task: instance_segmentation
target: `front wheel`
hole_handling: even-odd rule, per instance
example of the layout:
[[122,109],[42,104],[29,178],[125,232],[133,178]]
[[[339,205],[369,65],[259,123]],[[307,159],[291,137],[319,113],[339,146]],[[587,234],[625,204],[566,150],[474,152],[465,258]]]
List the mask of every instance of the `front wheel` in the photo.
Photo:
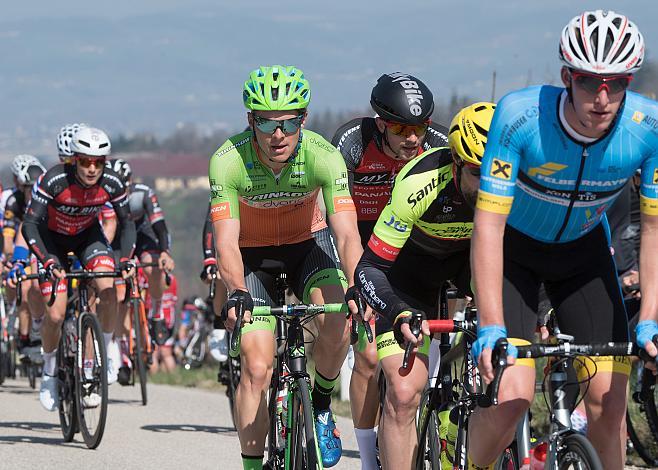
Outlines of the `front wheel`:
[[71,442],[78,429],[75,393],[74,354],[71,353],[65,333],[62,333],[57,351],[56,359],[57,381],[59,400],[58,410],[60,423],[63,436],[65,442]]
[[100,443],[103,435],[106,420],[108,400],[107,367],[107,354],[100,325],[95,315],[85,312],[79,317],[79,334],[75,374],[78,421],[83,438],[88,448],[95,449]]
[[430,399],[432,390],[428,389],[423,394],[419,409],[420,411],[418,419],[418,449],[416,459],[416,470],[441,470],[441,450],[442,446],[439,434],[439,421],[437,411],[431,406]]
[[146,315],[144,305],[141,300],[132,300],[133,325],[134,335],[135,338],[133,356],[133,367],[135,367],[139,377],[142,402],[144,406],[147,404],[147,371],[146,360],[148,353],[145,346],[149,342],[148,329],[146,323]]
[[580,434],[574,433],[563,438],[557,455],[558,468],[567,470],[571,469],[578,470],[603,470],[603,467],[598,456],[592,444],[588,441],[586,437]]
[[295,470],[311,470],[322,469],[321,459],[315,433],[315,421],[311,404],[309,384],[302,378],[298,378],[293,384],[289,397],[288,420],[288,429],[289,433],[287,451],[287,468]]

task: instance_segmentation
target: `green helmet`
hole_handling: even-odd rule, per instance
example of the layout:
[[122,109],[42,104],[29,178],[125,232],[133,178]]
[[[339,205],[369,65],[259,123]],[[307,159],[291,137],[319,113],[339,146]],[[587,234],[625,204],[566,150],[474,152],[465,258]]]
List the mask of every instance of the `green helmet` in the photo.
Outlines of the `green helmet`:
[[246,108],[250,110],[274,110],[279,111],[288,110],[303,109],[307,107],[310,101],[310,86],[301,70],[292,66],[262,66],[251,72],[248,80],[244,83],[243,100]]

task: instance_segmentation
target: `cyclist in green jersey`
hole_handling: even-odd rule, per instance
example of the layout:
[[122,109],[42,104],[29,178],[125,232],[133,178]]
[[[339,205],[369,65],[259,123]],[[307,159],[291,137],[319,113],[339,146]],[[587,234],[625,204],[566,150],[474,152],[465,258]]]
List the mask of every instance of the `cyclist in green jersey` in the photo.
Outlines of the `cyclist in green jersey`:
[[[379,429],[380,458],[384,468],[407,469],[412,467],[417,446],[417,438],[414,422],[421,395],[428,379],[428,361],[429,341],[427,323],[423,321],[421,337],[416,338],[408,328],[411,314],[418,311],[424,319],[436,317],[439,293],[444,281],[451,280],[463,295],[470,294],[469,252],[474,210],[479,182],[480,165],[494,108],[493,103],[476,103],[460,111],[451,122],[448,138],[451,146],[429,150],[406,165],[396,177],[390,202],[381,214],[356,271],[356,283],[369,304],[379,314],[376,321],[377,353],[387,381],[386,392]],[[418,355],[408,370],[400,369],[406,341],[415,344]]]
[[[220,276],[230,292],[226,327],[230,332],[236,325],[235,305],[239,300],[245,304],[245,326],[242,330],[241,351],[241,379],[236,394],[236,425],[240,439],[244,469],[261,469],[268,426],[266,396],[272,371],[275,321],[259,318],[249,325],[252,305],[272,305],[274,296],[273,271],[266,267],[272,260],[283,264],[291,288],[301,301],[319,304],[344,301],[346,285],[353,285],[353,273],[362,251],[356,220],[356,211],[349,192],[346,168],[341,154],[318,134],[303,129],[311,94],[309,84],[299,69],[288,66],[272,66],[255,69],[244,84],[243,96],[250,129],[231,138],[217,150],[210,161],[211,211]],[[330,397],[347,352],[349,337],[346,318],[338,315],[319,318],[313,355],[316,369],[312,398],[319,444],[324,466],[330,467],[337,463],[341,454],[341,445],[330,408]],[[317,202],[320,189],[335,239],[335,246]]]

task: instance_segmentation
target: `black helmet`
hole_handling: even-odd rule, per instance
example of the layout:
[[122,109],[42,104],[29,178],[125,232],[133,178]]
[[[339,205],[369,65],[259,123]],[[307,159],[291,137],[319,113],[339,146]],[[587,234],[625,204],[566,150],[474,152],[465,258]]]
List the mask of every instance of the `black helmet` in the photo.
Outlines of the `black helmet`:
[[412,125],[425,123],[430,117],[434,109],[434,102],[432,93],[424,83],[413,76],[398,72],[385,74],[380,77],[372,91],[370,103],[374,111],[383,119]]

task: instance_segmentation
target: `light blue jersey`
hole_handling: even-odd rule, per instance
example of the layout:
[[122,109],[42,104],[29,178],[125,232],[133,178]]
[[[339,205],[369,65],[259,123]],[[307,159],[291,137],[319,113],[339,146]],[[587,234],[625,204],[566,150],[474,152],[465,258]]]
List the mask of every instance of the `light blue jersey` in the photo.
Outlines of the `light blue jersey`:
[[658,216],[658,103],[628,91],[625,100],[613,126],[605,136],[591,143],[585,144],[572,139],[562,125],[558,114],[560,97],[564,89],[551,86],[538,86],[510,93],[498,103],[488,136],[488,140],[482,164],[478,208],[489,211],[509,215],[507,223],[517,230],[535,239],[546,242],[567,242],[581,237],[599,224],[607,208],[611,206],[626,182],[638,168],[642,168],[641,202],[642,213]]

